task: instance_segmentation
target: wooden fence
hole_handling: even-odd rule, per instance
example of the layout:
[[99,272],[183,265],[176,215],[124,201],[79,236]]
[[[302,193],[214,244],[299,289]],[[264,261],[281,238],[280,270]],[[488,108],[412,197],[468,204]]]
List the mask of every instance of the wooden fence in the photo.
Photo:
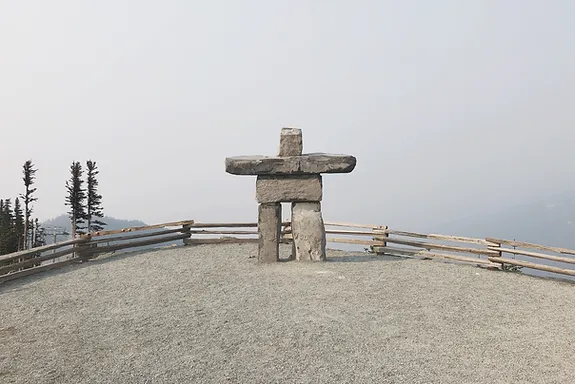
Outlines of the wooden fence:
[[[568,249],[557,247],[548,246],[525,242],[491,238],[486,238],[489,242],[495,244],[488,247],[491,251],[496,251],[498,255],[489,257],[490,261],[507,265],[538,270],[564,275],[575,276],[575,250]],[[505,257],[505,253],[512,255],[513,258]],[[528,259],[534,259],[539,262],[528,261]],[[545,253],[531,251],[534,249]],[[526,248],[532,250],[517,249],[519,248]],[[522,259],[514,259],[519,256]],[[545,264],[540,263],[543,260]]]
[[0,283],[41,272],[80,262],[85,262],[96,257],[101,254],[113,252],[124,249],[135,248],[172,242],[189,238],[193,220],[174,222],[149,226],[135,227],[118,230],[102,231],[84,235],[79,238],[0,256]]
[[[369,251],[381,255],[406,256],[449,260],[489,266],[500,268],[500,263],[489,261],[488,256],[497,256],[499,252],[486,248],[490,245],[497,245],[486,240],[444,235],[428,235],[409,232],[394,231],[385,226],[345,223],[326,222],[325,224],[328,243],[340,243],[366,246]],[[252,243],[258,241],[257,223],[194,223],[191,231],[192,237],[183,241],[187,244],[239,243]],[[461,243],[467,243],[484,246],[483,248],[426,242],[406,239],[403,237],[410,237]],[[282,230],[282,242],[292,242],[290,222],[284,222]],[[252,230],[240,230],[236,228],[257,228]],[[398,244],[402,247],[393,247],[388,244]],[[211,238],[205,236],[217,236],[221,237]],[[465,255],[459,255],[455,253],[462,253]]]
[[[364,246],[367,251],[379,255],[433,259],[452,262],[471,264],[491,269],[512,270],[517,268],[526,268],[575,277],[575,251],[566,249],[514,241],[490,238],[485,239],[435,234],[426,234],[388,229],[388,226],[331,222],[325,222],[328,243],[339,243]],[[258,243],[257,223],[193,223],[190,238],[184,240],[185,244]],[[282,225],[282,243],[292,242],[290,223],[285,221]],[[563,267],[529,261],[528,257],[567,265]],[[561,256],[539,253],[517,249],[519,247],[558,253]],[[505,253],[513,254],[513,258],[504,257]]]
[[[336,243],[363,246],[366,251],[378,255],[432,259],[469,264],[495,269],[510,270],[524,268],[538,270],[561,275],[575,276],[575,251],[567,249],[522,242],[491,238],[484,239],[434,234],[427,234],[394,230],[390,229],[386,226],[330,222],[325,223],[328,244]],[[257,223],[199,223],[189,220],[142,227],[92,233],[79,238],[7,255],[0,256],[0,283],[47,270],[89,260],[101,254],[129,248],[135,248],[183,240],[184,245],[217,244],[233,243],[237,244],[258,242]],[[292,243],[292,236],[290,222],[283,222],[281,243]]]

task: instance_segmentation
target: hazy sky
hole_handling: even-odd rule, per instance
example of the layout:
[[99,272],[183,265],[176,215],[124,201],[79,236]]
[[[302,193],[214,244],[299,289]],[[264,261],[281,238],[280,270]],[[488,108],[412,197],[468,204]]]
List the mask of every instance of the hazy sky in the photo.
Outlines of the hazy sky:
[[282,126],[303,128],[305,152],[353,153],[359,162],[351,175],[325,175],[323,211],[325,220],[370,222],[408,230],[575,188],[573,172],[575,130],[575,2],[554,0],[319,1],[281,0],[144,1],[4,0],[0,4],[0,197],[14,197],[22,191],[21,166],[30,157],[38,168],[36,213],[42,220],[64,213],[65,184],[72,161],[96,160],[101,170],[100,186],[106,215],[155,223],[184,219],[203,221],[256,220],[255,178],[226,175],[223,162],[226,156],[276,153]]

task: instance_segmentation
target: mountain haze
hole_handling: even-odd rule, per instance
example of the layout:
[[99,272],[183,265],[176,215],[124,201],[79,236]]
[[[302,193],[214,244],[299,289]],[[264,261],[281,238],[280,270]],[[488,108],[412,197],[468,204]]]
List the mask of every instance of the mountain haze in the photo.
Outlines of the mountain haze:
[[[124,220],[106,216],[101,220],[106,223],[104,230],[118,230],[133,227],[139,227],[149,225],[139,220]],[[71,225],[70,220],[66,214],[64,214],[46,221],[41,225],[47,228],[57,227],[58,231],[63,229],[69,234],[71,231]],[[168,241],[161,243],[129,248],[117,251],[117,253],[141,251],[148,249],[152,249],[181,243],[182,242]],[[107,235],[103,237],[108,239],[113,243],[114,238],[126,235],[123,233]],[[161,230],[161,228],[156,229],[138,231],[139,234],[152,234]],[[49,231],[46,237],[47,244],[50,244],[54,242],[53,232]],[[70,235],[59,235],[57,241],[63,241],[71,238]],[[145,239],[128,240],[128,243],[141,241]]]
[[[147,224],[139,220],[126,220],[113,218],[113,217],[106,216],[101,220],[107,224],[104,230],[116,230],[131,227],[146,226]],[[69,217],[65,214],[56,217],[48,220],[42,223],[42,226],[47,227],[59,227],[64,228],[67,232],[71,232],[71,223]]]
[[[54,218],[44,221],[41,226],[47,229],[46,239],[46,243],[50,244],[54,243],[54,231],[60,234],[63,229],[68,235],[58,235],[56,239],[57,242],[64,241],[71,238],[70,234],[71,232],[71,223],[69,217],[65,214],[63,214]],[[146,226],[147,224],[139,220],[126,220],[113,218],[113,217],[106,216],[101,220],[106,223],[104,230],[117,230],[130,227]]]
[[524,204],[512,206],[496,212],[468,217],[445,223],[434,230],[446,234],[484,238],[488,237],[529,242],[546,245],[575,249],[575,192],[552,196]]
[[[575,250],[575,192],[558,195],[524,204],[512,206],[496,212],[464,218],[441,225],[432,230],[436,233],[482,238],[490,237],[500,239],[520,241],[571,249]],[[542,259],[536,259],[520,255],[505,254],[506,257],[552,266],[571,269],[567,264]],[[522,272],[535,275],[560,277],[558,275],[542,271],[523,268]],[[575,280],[575,278],[561,275],[563,279]]]

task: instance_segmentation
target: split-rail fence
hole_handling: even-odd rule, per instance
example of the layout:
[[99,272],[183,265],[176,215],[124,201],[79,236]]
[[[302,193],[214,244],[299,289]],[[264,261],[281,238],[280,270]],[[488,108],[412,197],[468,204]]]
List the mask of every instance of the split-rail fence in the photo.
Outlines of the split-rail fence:
[[[325,222],[328,245],[335,243],[363,246],[365,251],[377,255],[430,259],[469,264],[496,270],[517,270],[523,268],[542,271],[555,275],[575,277],[575,250],[524,242],[493,238],[476,238],[435,234],[430,234],[393,230],[386,226],[331,222]],[[190,220],[155,225],[89,233],[74,239],[0,256],[0,283],[52,269],[76,263],[87,262],[101,255],[125,249],[134,249],[183,241],[184,245],[218,244],[233,243],[237,244],[258,242],[257,223],[198,223]],[[290,223],[285,221],[282,225],[281,243],[292,243]]]

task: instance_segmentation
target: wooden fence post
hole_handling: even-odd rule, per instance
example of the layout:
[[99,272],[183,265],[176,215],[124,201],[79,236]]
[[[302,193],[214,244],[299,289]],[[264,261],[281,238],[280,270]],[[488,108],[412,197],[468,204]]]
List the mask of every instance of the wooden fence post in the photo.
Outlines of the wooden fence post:
[[[497,252],[498,252],[498,255],[495,257],[501,258],[503,257],[503,253],[501,245],[503,244],[496,242],[492,241],[492,239],[486,239],[486,241],[488,241],[493,244],[491,245],[489,245],[488,248]],[[500,266],[501,270],[504,270],[505,269],[505,265],[503,261],[500,262]]]
[[[375,253],[379,255],[385,254],[385,251],[380,248],[384,248],[388,245],[387,244],[386,240],[389,236],[385,231],[389,229],[388,226],[378,226],[372,228],[372,232],[377,236],[372,237],[373,242],[374,241],[381,242],[384,244],[375,246],[380,249],[380,251],[376,251]],[[371,249],[373,252],[374,246],[370,246]]]
[[192,226],[188,224],[186,225],[182,225],[182,228],[181,233],[185,234],[189,234],[188,235],[186,238],[182,239],[184,245],[188,245],[187,244],[185,240],[191,238],[191,230]]
[[90,243],[91,237],[90,235],[84,235],[81,239],[83,240],[79,243],[74,245],[76,249],[75,253],[78,258],[80,258],[82,262],[87,262],[95,252],[93,251],[92,250],[92,244]]

